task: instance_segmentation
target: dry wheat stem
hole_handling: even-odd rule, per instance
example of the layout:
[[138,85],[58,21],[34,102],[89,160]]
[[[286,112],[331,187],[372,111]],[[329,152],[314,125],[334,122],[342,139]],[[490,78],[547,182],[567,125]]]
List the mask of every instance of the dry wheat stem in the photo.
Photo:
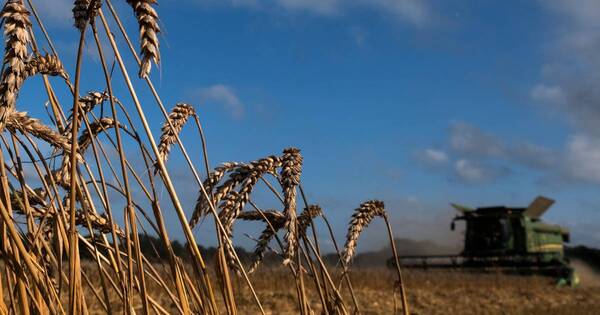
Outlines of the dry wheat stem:
[[4,70],[0,84],[0,131],[3,127],[11,109],[14,109],[19,89],[23,82],[26,70],[25,64],[28,57],[28,45],[30,38],[27,29],[31,27],[31,23],[29,19],[29,13],[24,5],[22,0],[9,0],[5,5],[0,14],[4,24],[5,50],[3,64]]
[[[176,136],[180,133],[188,119],[196,114],[193,106],[185,103],[177,103],[174,107],[168,117],[169,121],[165,122],[161,128],[161,134],[158,146],[159,156],[156,158],[160,158],[164,161],[166,161],[171,150],[171,146],[177,142]],[[173,128],[170,128],[172,124]]]
[[370,223],[376,216],[383,217],[385,214],[384,202],[376,200],[372,200],[363,203],[357,208],[352,216],[347,234],[345,248],[344,246],[343,260],[346,266],[347,266],[355,253],[358,239],[361,233]]
[[298,149],[294,148],[288,148],[283,151],[281,172],[280,173],[280,180],[284,194],[284,214],[287,218],[285,226],[286,232],[285,238],[287,243],[286,248],[284,264],[289,264],[294,256],[298,241],[296,215],[296,204],[297,186],[299,185],[303,159]]
[[[90,123],[89,128],[86,128],[78,138],[78,152],[82,157],[92,142],[92,138],[97,136],[101,132],[103,132],[110,128],[116,127],[117,126],[122,129],[126,129],[125,126],[115,122],[112,118],[104,117]],[[65,188],[69,186],[70,178],[70,174],[71,160],[69,155],[65,154],[60,168],[54,172],[55,179],[57,183]]]
[[152,6],[156,4],[157,0],[127,0],[127,1],[133,9],[137,18],[139,27],[140,35],[141,63],[139,74],[139,76],[143,78],[149,75],[151,68],[151,62],[155,62],[156,66],[160,64],[160,56],[158,34],[160,32],[160,28],[158,24],[158,14]]

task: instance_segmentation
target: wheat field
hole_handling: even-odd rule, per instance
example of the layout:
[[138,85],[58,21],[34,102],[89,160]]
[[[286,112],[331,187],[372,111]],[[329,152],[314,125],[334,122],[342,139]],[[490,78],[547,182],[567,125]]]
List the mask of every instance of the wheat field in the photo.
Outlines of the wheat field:
[[[77,32],[75,51],[59,51],[33,1],[9,0],[3,4],[1,14],[4,37],[4,53],[0,92],[1,163],[0,182],[0,256],[2,260],[0,313],[27,314],[157,313],[214,314],[267,313],[266,305],[271,298],[256,290],[254,273],[260,273],[264,255],[274,253],[281,258],[281,277],[292,290],[297,313],[351,314],[362,312],[356,291],[348,272],[360,234],[373,219],[386,221],[390,242],[393,236],[383,201],[367,201],[359,206],[351,220],[344,248],[336,242],[324,210],[307,198],[301,181],[303,158],[298,148],[285,148],[280,155],[272,155],[249,162],[225,162],[212,170],[200,117],[193,104],[177,103],[168,111],[152,80],[152,71],[160,66],[160,23],[156,0],[128,0],[116,7],[110,0],[75,0],[72,8],[73,24]],[[265,228],[258,234],[253,259],[247,265],[239,259],[232,236],[237,221],[260,221]],[[170,172],[169,157],[175,151],[183,157],[185,170],[194,176],[198,198],[194,205],[183,204]],[[401,271],[398,266],[389,281],[387,300],[394,304],[394,312],[410,313]],[[194,229],[206,228],[206,222],[212,223],[218,240],[217,258],[208,263],[200,241],[194,236]],[[335,245],[340,264],[330,267],[323,262],[319,238],[328,235]],[[270,191],[281,206],[277,209],[263,209],[252,197],[258,186]],[[164,263],[156,266],[140,242],[150,235],[161,240],[151,248]],[[44,104],[20,104],[24,95],[44,95]],[[173,236],[175,230],[184,234],[184,251],[174,249]],[[125,14],[134,16],[138,27],[128,32],[121,18]],[[192,144],[185,144],[179,135],[184,132],[195,134]],[[329,228],[316,234],[315,220],[323,220]],[[60,56],[75,55],[75,63],[67,68]],[[162,121],[151,120],[146,112],[153,110],[162,114]],[[46,116],[35,117],[27,112],[44,112],[32,106],[39,106],[46,110]],[[178,225],[166,224],[165,216],[177,217]],[[98,60],[89,63],[89,51],[93,51]],[[94,85],[92,90],[82,93],[82,88]],[[392,242],[391,256],[398,255]]]

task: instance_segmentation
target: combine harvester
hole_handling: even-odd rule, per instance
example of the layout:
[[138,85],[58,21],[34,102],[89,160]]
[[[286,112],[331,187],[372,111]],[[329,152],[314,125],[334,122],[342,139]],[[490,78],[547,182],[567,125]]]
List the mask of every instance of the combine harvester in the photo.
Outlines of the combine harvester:
[[[503,206],[477,208],[475,209],[455,204],[451,205],[460,213],[451,221],[451,230],[455,230],[455,222],[464,220],[466,224],[464,243],[464,249],[460,255],[399,256],[402,267],[415,268],[438,268],[483,270],[490,271],[495,270],[528,274],[536,273],[557,277],[561,285],[577,285],[579,280],[564,254],[564,243],[569,241],[569,231],[562,227],[541,222],[540,218],[553,204],[554,200],[539,196],[526,208],[511,208]],[[392,259],[387,263],[393,267],[396,260]]]

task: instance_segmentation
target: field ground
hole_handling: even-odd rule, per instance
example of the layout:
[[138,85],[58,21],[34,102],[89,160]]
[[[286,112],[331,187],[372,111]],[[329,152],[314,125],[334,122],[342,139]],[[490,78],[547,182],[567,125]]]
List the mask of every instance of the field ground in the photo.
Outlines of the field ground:
[[[600,314],[600,283],[597,276],[584,274],[582,278],[582,285],[577,288],[557,288],[552,279],[534,276],[519,276],[484,273],[468,273],[444,271],[405,270],[405,280],[412,314],[525,314],[529,315],[544,314]],[[353,271],[351,277],[357,295],[362,314],[393,314],[394,307],[392,292],[394,273],[383,268],[361,268]],[[262,302],[267,314],[297,314],[297,301],[294,283],[286,268],[261,268],[252,278],[253,284]],[[254,304],[249,290],[245,286],[239,278],[236,284],[239,289],[235,294],[240,314],[258,314],[258,308]],[[178,313],[165,293],[150,282],[149,287],[149,295],[169,312]],[[85,299],[92,310],[91,314],[105,314],[100,303],[95,299],[91,290]],[[313,307],[314,314],[320,314],[319,298],[316,292],[309,292]],[[121,304],[116,294],[111,294],[111,305],[116,314],[120,313]],[[344,290],[344,299],[348,305],[352,305],[350,295]],[[99,277],[94,277],[93,281],[99,286]],[[307,288],[311,286],[310,278],[306,278]],[[94,268],[91,264],[83,268]]]
[[[459,272],[406,270],[406,282],[412,314],[590,314],[600,314],[600,282],[584,277],[582,285],[577,288],[557,288],[552,279],[532,276],[514,276],[498,274],[472,274]],[[363,314],[392,314],[394,306],[391,298],[392,286],[390,279],[394,279],[394,273],[384,269],[361,269],[353,271],[352,278]],[[284,270],[270,270],[254,277],[254,284],[269,314],[297,314],[295,291]],[[350,296],[345,297],[351,306]]]

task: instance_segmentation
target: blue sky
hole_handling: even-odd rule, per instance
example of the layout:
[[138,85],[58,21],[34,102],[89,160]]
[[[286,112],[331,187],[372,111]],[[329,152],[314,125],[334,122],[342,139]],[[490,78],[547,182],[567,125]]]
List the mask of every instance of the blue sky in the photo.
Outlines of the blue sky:
[[[311,202],[322,204],[336,223],[336,231],[341,238],[352,210],[363,200],[375,198],[384,200],[394,220],[397,236],[456,244],[461,234],[448,231],[449,220],[453,215],[449,201],[475,206],[503,204],[522,207],[542,193],[558,200],[544,219],[571,227],[574,244],[596,245],[600,240],[600,118],[600,62],[596,56],[600,46],[600,3],[594,0],[554,1],[319,0],[187,0],[161,2],[158,9],[162,24],[162,65],[152,76],[167,105],[182,101],[194,103],[206,128],[212,165],[231,160],[243,161],[279,153],[287,146],[300,147],[305,158],[303,181]],[[75,31],[70,25],[70,0],[36,1],[66,59],[74,59]],[[186,205],[189,209],[196,196],[180,166],[181,157],[175,156],[168,165],[177,174]],[[129,7],[117,5],[131,31],[136,28]],[[374,244],[383,237],[374,227],[364,236]],[[148,108],[149,117],[158,126],[163,121],[156,110]],[[97,57],[90,51],[89,72],[98,67]],[[195,149],[193,130],[184,140]],[[83,90],[98,82],[90,76]]]

